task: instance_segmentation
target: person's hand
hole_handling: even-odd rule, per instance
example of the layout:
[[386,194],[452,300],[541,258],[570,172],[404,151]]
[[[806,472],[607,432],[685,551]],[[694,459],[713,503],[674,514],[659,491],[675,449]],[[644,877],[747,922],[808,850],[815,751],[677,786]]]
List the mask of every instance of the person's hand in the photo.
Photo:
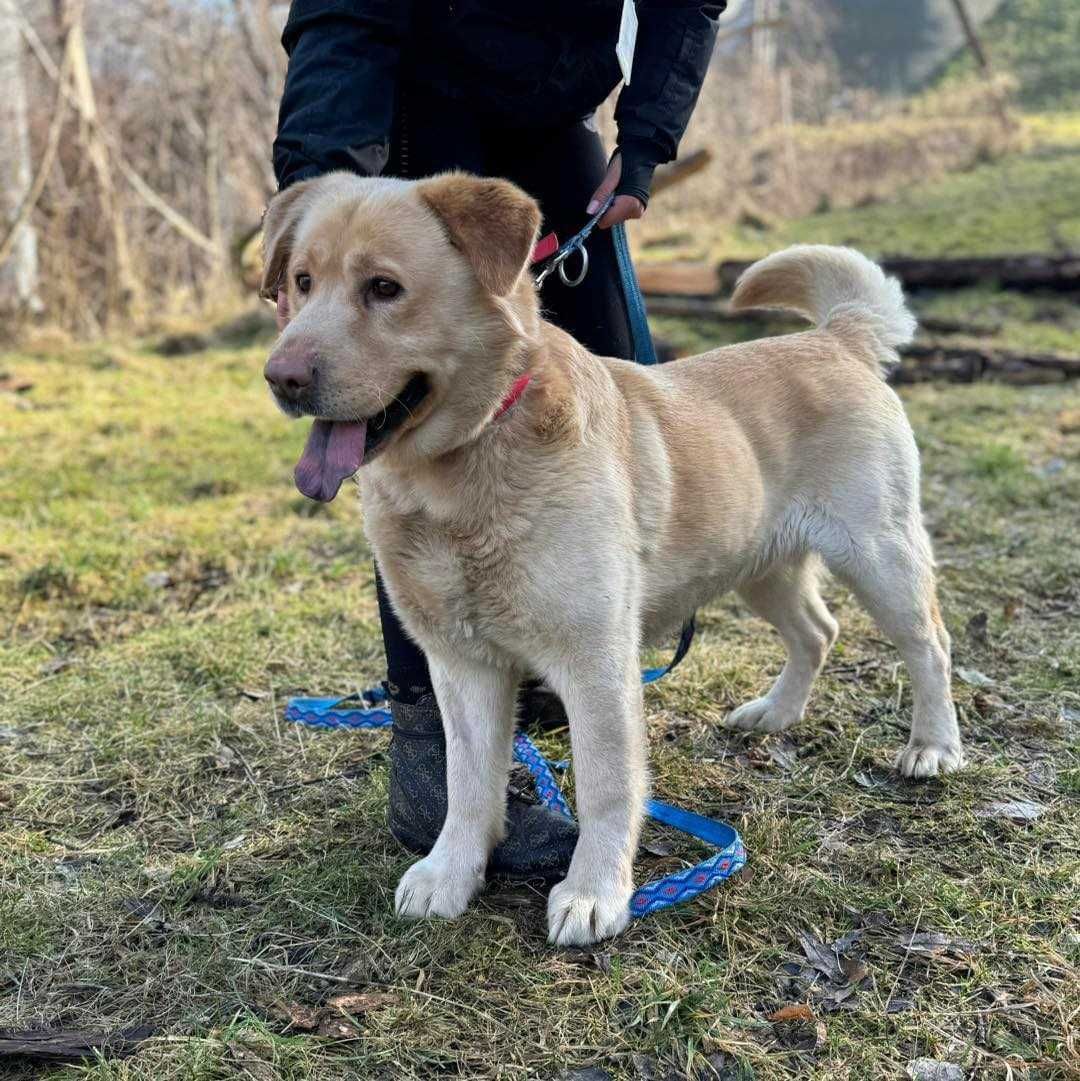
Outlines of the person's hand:
[[279,289],[276,300],[276,320],[279,333],[284,330],[289,321],[288,302],[287,290],[283,287]]
[[[629,195],[618,195],[610,207],[600,220],[598,224],[601,229],[607,229],[615,225],[629,220],[641,218],[645,212],[645,205],[637,197]],[[621,156],[617,153],[611,160],[603,180],[594,193],[586,209],[586,213],[593,215],[617,187],[621,176]]]

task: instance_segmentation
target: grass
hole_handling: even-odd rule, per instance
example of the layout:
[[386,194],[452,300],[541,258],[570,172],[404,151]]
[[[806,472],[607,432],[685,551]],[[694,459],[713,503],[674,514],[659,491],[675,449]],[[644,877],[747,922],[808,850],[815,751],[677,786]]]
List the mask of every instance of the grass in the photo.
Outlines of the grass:
[[[743,742],[718,727],[728,709],[761,691],[782,661],[776,638],[728,597],[704,612],[699,643],[676,675],[646,695],[654,784],[660,796],[735,822],[752,853],[747,871],[718,891],[588,951],[552,951],[545,942],[543,893],[532,886],[495,885],[460,922],[409,925],[392,916],[392,888],[409,861],[385,831],[387,736],[300,731],[280,719],[290,693],[349,691],[381,676],[370,563],[351,498],[318,510],[297,497],[288,477],[305,433],[275,414],[262,386],[258,345],[167,359],[134,345],[9,353],[0,366],[33,388],[0,396],[0,1020],[0,1027],[120,1028],[147,1023],[157,1030],[132,1057],[50,1068],[12,1065],[7,1076],[90,1081],[459,1077],[549,1078],[594,1066],[620,1078],[897,1078],[920,1055],[961,1063],[984,1077],[1075,1078],[1080,962],[1076,917],[1080,782],[1080,435],[1056,418],[1080,403],[1074,387],[920,386],[904,394],[924,452],[926,509],[940,561],[943,608],[955,639],[956,693],[971,763],[964,773],[927,784],[903,783],[889,770],[910,710],[909,682],[894,653],[842,589],[828,592],[844,630],[802,727],[781,738]],[[816,977],[798,935],[841,944],[848,997]],[[693,846],[653,831],[636,867],[640,881],[697,854]],[[379,995],[330,1012],[329,1036],[310,1032],[302,1013],[343,992]],[[816,1021],[770,1022],[778,1006],[809,1003]],[[1015,821],[996,804],[1021,800],[1037,805],[1033,821]],[[546,748],[561,757],[568,741],[556,733]],[[908,949],[911,932],[939,935]]]
[[801,242],[855,244],[871,256],[903,255],[929,257],[1080,250],[1080,122],[1075,114],[1024,116],[1027,149],[959,172],[913,184],[886,201],[874,201],[857,207],[831,209],[826,206],[805,217],[779,221],[770,227],[749,224],[681,223],[677,216],[665,215],[644,230],[647,258],[749,259],[790,244]]

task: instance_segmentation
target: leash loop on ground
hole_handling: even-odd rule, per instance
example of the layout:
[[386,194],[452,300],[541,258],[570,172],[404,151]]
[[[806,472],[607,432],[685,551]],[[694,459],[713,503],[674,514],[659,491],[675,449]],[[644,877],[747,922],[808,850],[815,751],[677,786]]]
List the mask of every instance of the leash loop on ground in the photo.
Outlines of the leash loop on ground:
[[[746,862],[746,850],[737,831],[727,824],[650,798],[645,805],[646,814],[656,821],[687,834],[717,849],[713,855],[694,865],[645,884],[632,895],[630,905],[632,916],[636,918],[670,907],[705,893],[740,870]],[[388,695],[382,686],[341,697],[313,698],[293,698],[288,701],[285,712],[286,720],[321,729],[389,728],[392,724],[391,712],[384,704]],[[514,737],[514,756],[532,775],[538,798],[543,805],[569,818],[573,817],[551,765],[525,732],[517,731]],[[674,658],[666,667],[643,670],[641,677],[644,684],[656,682],[673,669],[686,654],[694,634],[694,623],[692,619],[684,626]]]

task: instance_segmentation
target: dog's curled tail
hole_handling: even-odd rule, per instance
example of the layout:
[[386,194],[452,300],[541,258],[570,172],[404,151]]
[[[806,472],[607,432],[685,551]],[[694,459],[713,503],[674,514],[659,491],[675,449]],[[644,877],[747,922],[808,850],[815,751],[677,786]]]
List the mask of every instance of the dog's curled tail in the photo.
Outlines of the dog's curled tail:
[[869,332],[875,359],[879,367],[896,362],[895,348],[911,341],[916,329],[916,320],[907,308],[899,281],[886,276],[878,265],[854,249],[827,245],[796,245],[770,255],[748,267],[739,278],[730,304],[733,310],[762,307],[792,310],[809,317],[821,328],[840,331],[842,326],[854,324]]

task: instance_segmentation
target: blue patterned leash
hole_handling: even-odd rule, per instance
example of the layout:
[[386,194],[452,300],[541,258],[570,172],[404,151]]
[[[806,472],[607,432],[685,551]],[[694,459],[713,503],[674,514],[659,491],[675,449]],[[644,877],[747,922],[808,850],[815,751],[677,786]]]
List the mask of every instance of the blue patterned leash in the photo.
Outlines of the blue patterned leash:
[[[654,820],[693,836],[718,850],[704,861],[645,884],[632,895],[630,902],[632,917],[639,917],[670,907],[705,893],[740,870],[746,861],[746,851],[738,832],[729,825],[650,798],[646,801],[645,812]],[[322,729],[384,728],[393,725],[384,687],[374,687],[361,693],[337,698],[294,698],[289,700],[285,712],[286,720]],[[573,817],[551,766],[530,738],[518,730],[514,737],[514,758],[531,773],[539,800],[546,807],[568,817]],[[650,669],[642,673],[642,683],[654,682],[679,662],[675,660],[665,669]]]

